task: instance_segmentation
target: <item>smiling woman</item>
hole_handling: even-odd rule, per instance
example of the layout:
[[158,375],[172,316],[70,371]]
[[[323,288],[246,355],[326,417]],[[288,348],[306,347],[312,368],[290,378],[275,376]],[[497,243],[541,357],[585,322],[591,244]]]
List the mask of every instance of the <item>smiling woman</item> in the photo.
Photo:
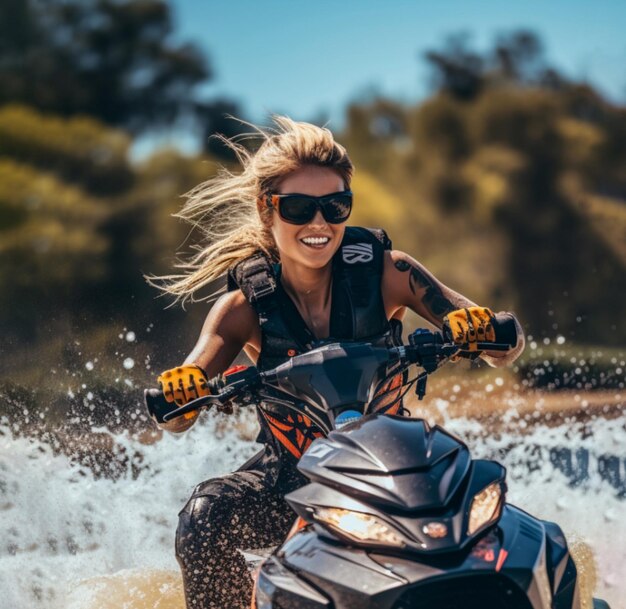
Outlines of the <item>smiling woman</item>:
[[[274,117],[276,128],[264,130],[258,128],[250,136],[262,140],[256,153],[252,153],[245,147],[232,140],[223,139],[224,144],[236,154],[243,168],[242,173],[234,174],[223,168],[216,177],[198,186],[187,194],[187,202],[177,216],[189,222],[201,231],[209,244],[183,266],[184,273],[157,278],[149,278],[154,284],[183,302],[196,299],[199,291],[240,262],[261,251],[271,262],[278,262],[280,258],[272,228],[275,224],[273,211],[274,201],[265,199],[268,194],[280,195],[289,192],[307,194],[327,194],[348,188],[352,178],[353,166],[345,149],[335,142],[331,131],[306,123],[298,123],[287,117]],[[293,190],[299,183],[292,183],[286,191],[285,179],[303,168],[330,169],[334,186],[331,190],[321,189],[314,177],[303,178],[305,190]],[[315,183],[314,191],[308,192],[306,186]],[[215,295],[209,294],[205,298],[210,299]]]
[[[237,154],[244,170],[238,175],[223,170],[217,177],[194,189],[180,215],[202,230],[210,243],[184,267],[185,273],[162,278],[161,288],[184,301],[227,271],[229,291],[210,310],[198,341],[183,364],[159,376],[160,389],[147,391],[147,405],[156,423],[168,431],[183,432],[198,418],[197,410],[176,416],[175,410],[198,396],[208,395],[242,349],[261,371],[274,368],[294,356],[331,341],[365,341],[377,345],[393,346],[401,339],[401,320],[407,307],[449,333],[449,338],[467,346],[469,356],[476,356],[476,342],[494,341],[493,313],[445,286],[409,255],[393,250],[384,230],[346,226],[352,208],[351,177],[354,169],[345,149],[335,141],[329,130],[278,116],[275,131],[257,130],[262,142],[255,154],[233,142],[224,140]],[[232,475],[200,483],[181,512],[176,543],[188,607],[247,607],[252,585],[244,559],[237,550],[277,544],[288,532],[293,516],[283,497],[306,481],[295,467],[300,457],[323,432],[304,415],[294,416],[283,404],[261,402],[256,406],[264,449]],[[382,384],[369,409],[378,413],[405,414],[399,395],[403,377],[397,376]],[[510,362],[523,348],[523,335],[519,329],[516,346],[507,354],[482,355],[492,364]],[[163,417],[171,413],[176,418],[166,423]]]

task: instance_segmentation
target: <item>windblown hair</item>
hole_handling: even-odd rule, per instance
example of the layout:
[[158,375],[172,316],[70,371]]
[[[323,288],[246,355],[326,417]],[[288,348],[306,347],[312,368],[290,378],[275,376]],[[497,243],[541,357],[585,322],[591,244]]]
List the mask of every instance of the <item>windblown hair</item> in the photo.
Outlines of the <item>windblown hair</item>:
[[[197,291],[211,284],[239,262],[259,252],[263,253],[272,260],[279,261],[280,257],[270,229],[273,209],[259,207],[258,198],[267,192],[275,190],[286,176],[304,166],[313,165],[334,169],[343,180],[347,190],[350,186],[353,166],[344,147],[336,142],[330,130],[303,122],[296,122],[285,116],[274,116],[275,127],[265,129],[252,125],[255,131],[232,139],[218,136],[221,141],[234,152],[243,170],[239,173],[233,173],[224,167],[220,168],[216,176],[199,185],[186,194],[186,202],[180,212],[174,215],[187,221],[200,231],[207,245],[201,245],[198,252],[188,260],[177,265],[183,272],[159,277],[147,277],[148,283],[175,297],[175,302],[210,300],[216,296],[216,290],[201,298],[196,297]],[[247,149],[239,142],[260,139],[261,143],[255,153]]]

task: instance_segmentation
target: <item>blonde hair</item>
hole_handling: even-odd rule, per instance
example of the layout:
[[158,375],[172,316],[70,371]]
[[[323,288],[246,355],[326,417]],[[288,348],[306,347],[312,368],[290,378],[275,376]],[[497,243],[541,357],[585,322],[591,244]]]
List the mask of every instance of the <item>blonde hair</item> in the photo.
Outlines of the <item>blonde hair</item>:
[[[273,209],[258,206],[258,197],[275,189],[287,175],[307,165],[326,167],[335,170],[343,180],[347,190],[350,186],[353,172],[353,166],[344,147],[337,143],[329,129],[302,122],[296,122],[285,116],[273,116],[275,127],[264,129],[248,123],[256,131],[232,139],[216,136],[235,153],[243,170],[236,174],[221,166],[216,176],[199,185],[186,194],[186,203],[176,217],[186,220],[201,232],[207,244],[188,260],[177,265],[184,272],[160,277],[147,277],[148,282],[176,298],[175,302],[207,300],[214,298],[219,291],[215,290],[207,296],[197,298],[195,293],[220,277],[239,262],[259,252],[265,254],[270,260],[278,261],[280,257],[270,229]],[[238,142],[251,139],[260,139],[261,143],[256,152],[251,152]]]

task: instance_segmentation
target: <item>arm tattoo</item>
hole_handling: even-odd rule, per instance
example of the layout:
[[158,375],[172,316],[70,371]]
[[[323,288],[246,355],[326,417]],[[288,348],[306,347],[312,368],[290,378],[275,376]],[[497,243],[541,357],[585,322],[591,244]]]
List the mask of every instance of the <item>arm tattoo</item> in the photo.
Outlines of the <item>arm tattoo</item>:
[[422,301],[433,314],[440,318],[457,309],[457,307],[445,297],[440,288],[428,275],[418,268],[410,264],[404,260],[399,260],[395,262],[395,267],[401,272],[409,271],[409,286],[413,294],[417,294],[417,289],[425,289],[425,293],[422,299]]

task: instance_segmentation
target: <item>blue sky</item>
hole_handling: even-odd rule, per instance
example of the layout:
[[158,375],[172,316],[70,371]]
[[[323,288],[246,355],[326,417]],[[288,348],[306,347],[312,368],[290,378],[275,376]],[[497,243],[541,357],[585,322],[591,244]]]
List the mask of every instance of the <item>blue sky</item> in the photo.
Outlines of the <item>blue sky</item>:
[[277,0],[172,0],[179,39],[195,41],[208,52],[216,77],[205,89],[209,96],[222,94],[240,101],[246,116],[261,122],[269,113],[284,112],[300,120],[312,119],[323,112],[331,117],[331,127],[341,127],[345,103],[372,89],[410,102],[427,95],[429,70],[422,58],[425,49],[441,48],[446,35],[461,31],[471,32],[476,48],[487,49],[496,34],[522,27],[536,31],[543,40],[549,62],[571,77],[589,79],[615,101],[626,102],[626,1],[537,0],[513,1],[446,0],[425,2],[421,0],[345,0],[285,1]]

